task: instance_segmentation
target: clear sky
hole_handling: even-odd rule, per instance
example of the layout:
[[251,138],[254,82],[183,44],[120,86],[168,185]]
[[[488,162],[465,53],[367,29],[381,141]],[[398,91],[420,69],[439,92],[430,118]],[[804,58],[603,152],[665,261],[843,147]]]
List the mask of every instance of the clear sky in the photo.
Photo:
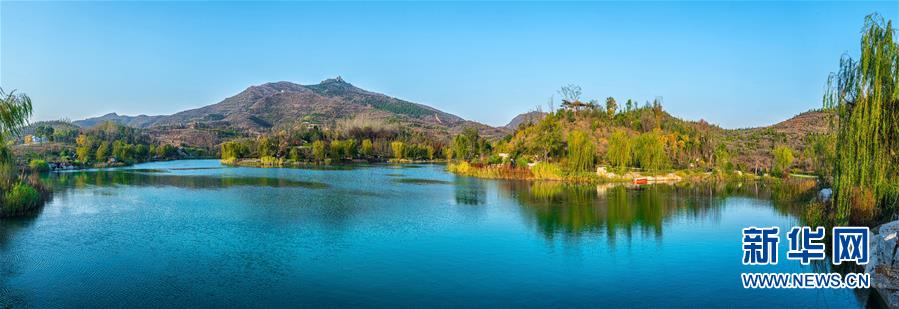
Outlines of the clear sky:
[[517,114],[545,105],[562,84],[581,84],[586,98],[633,98],[642,102],[661,95],[670,113],[691,120],[703,119],[730,128],[767,125],[819,106],[828,73],[836,70],[841,53],[857,54],[864,16],[875,11],[896,21],[899,10],[899,1],[867,2],[507,2],[103,2],[0,2],[0,87],[28,92],[35,104],[35,120],[78,119],[113,112],[124,114],[168,114],[219,102],[251,85],[284,80],[308,85],[338,75],[359,87],[430,106],[490,125],[503,125]]

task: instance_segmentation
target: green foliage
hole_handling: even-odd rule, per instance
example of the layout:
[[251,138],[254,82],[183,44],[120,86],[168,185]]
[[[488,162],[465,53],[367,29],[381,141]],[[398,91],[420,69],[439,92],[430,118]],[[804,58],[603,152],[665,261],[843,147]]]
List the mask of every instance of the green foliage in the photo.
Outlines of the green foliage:
[[827,180],[832,180],[833,163],[836,159],[836,135],[831,133],[832,134],[814,134],[807,137],[806,146],[804,152],[804,156],[810,160],[812,167],[816,172],[817,175]]
[[532,174],[536,179],[549,180],[559,180],[563,179],[563,175],[562,170],[557,164],[544,162],[539,162],[534,165],[531,169]]
[[82,134],[77,137],[76,142],[76,155],[79,161],[86,163],[92,161],[93,157],[93,149],[95,142],[93,138],[84,134]]
[[405,152],[405,143],[404,143],[400,141],[395,141],[390,144],[390,145],[393,155],[394,158],[399,159],[403,159],[403,156]]
[[658,133],[652,132],[648,132],[642,134],[637,137],[634,143],[634,155],[635,161],[639,167],[649,170],[659,170],[667,168],[669,163],[664,144]]
[[31,209],[38,207],[42,202],[42,198],[39,192],[32,186],[26,183],[18,182],[9,190],[4,194],[3,199],[2,211],[0,215],[8,215],[19,214]]
[[0,87],[0,134],[15,135],[19,135],[23,126],[27,124],[28,119],[32,113],[32,103],[30,97],[23,93],[18,93],[14,90],[7,93]]
[[633,145],[631,139],[625,131],[621,130],[616,130],[610,137],[608,141],[609,144],[607,154],[607,158],[610,164],[615,167],[622,168],[622,169],[628,167],[631,163]]
[[772,172],[775,175],[783,177],[789,175],[791,167],[794,161],[794,157],[791,149],[785,146],[780,145],[775,147],[773,151],[774,157]]
[[366,139],[362,141],[360,152],[362,156],[367,158],[372,156],[373,154],[373,145],[371,140],[370,139]]
[[257,153],[259,157],[274,156],[277,154],[277,147],[270,137],[264,136],[260,136],[257,141]]
[[321,162],[325,160],[327,156],[327,152],[325,148],[325,144],[324,142],[320,140],[315,140],[312,145],[313,153],[313,157],[316,161]]
[[48,163],[44,160],[40,159],[33,159],[29,162],[28,166],[31,171],[42,172],[49,171],[50,168]]
[[231,141],[221,144],[221,160],[232,161],[246,157],[249,153],[248,147],[244,144],[237,141]]
[[899,144],[899,108],[899,45],[894,40],[895,31],[890,22],[877,15],[869,15],[865,21],[865,29],[862,34],[860,58],[857,62],[847,56],[840,60],[840,70],[829,77],[827,93],[824,98],[824,107],[836,110],[839,119],[837,131],[835,154],[836,159],[833,169],[833,185],[838,224],[847,223],[852,215],[852,190],[870,190],[879,208],[886,209],[896,207],[899,193],[895,184],[899,182]]
[[535,126],[529,128],[535,136],[527,142],[526,149],[532,153],[540,156],[545,159],[558,155],[564,147],[564,143],[562,135],[562,129],[558,117],[551,114],[547,116]]
[[608,97],[606,100],[606,112],[610,118],[614,116],[618,108],[618,106],[616,100],[612,97]]
[[574,131],[569,134],[568,141],[568,165],[572,171],[581,172],[592,170],[595,160],[595,146],[593,142],[586,133],[579,131]]
[[97,148],[97,149],[95,153],[95,159],[99,162],[106,162],[108,158],[109,152],[109,143],[107,142],[101,142]]
[[173,146],[169,144],[164,144],[166,145],[160,145],[156,147],[156,157],[160,159],[168,159],[177,156],[177,149]]
[[291,148],[289,152],[289,158],[291,161],[298,162],[301,160],[301,156],[299,150],[300,149],[293,147],[295,148]]
[[715,151],[715,164],[718,170],[723,171],[728,171],[733,169],[731,162],[731,156],[724,144],[719,144]]
[[475,128],[468,127],[463,130],[462,133],[454,137],[452,144],[452,153],[455,159],[466,161],[470,161],[479,155],[480,150],[479,143],[481,139],[478,132]]

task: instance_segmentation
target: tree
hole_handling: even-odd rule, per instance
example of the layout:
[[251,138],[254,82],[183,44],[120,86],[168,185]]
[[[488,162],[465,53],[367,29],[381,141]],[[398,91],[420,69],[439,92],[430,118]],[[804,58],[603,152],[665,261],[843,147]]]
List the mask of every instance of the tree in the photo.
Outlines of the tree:
[[54,128],[50,126],[46,125],[40,125],[35,128],[35,134],[36,136],[48,139],[48,140],[52,138],[54,133]]
[[299,162],[301,158],[300,157],[299,149],[295,147],[294,147],[290,149],[289,154],[289,159],[295,162]]
[[344,153],[343,146],[344,143],[340,140],[333,140],[330,142],[329,149],[330,149],[329,153],[332,160],[340,160]]
[[587,134],[581,131],[572,131],[568,137],[568,163],[572,171],[580,172],[589,171],[593,167],[595,159],[595,146]]
[[607,159],[612,166],[620,168],[625,168],[631,164],[632,152],[632,146],[631,139],[625,131],[621,130],[617,130],[609,137],[609,144],[607,154]]
[[4,135],[19,135],[23,126],[27,125],[29,119],[32,114],[32,102],[29,96],[23,93],[16,93],[16,89],[7,93],[0,87],[0,132]]
[[793,154],[791,149],[785,146],[780,145],[775,147],[773,151],[774,156],[774,160],[772,170],[772,174],[784,177],[789,175],[792,164],[794,160]]
[[273,141],[269,137],[265,136],[261,136],[257,141],[257,149],[259,158],[266,157],[271,157],[275,156],[277,151],[277,147]]
[[355,157],[356,155],[356,141],[353,139],[349,139],[343,142],[343,153],[346,158],[350,158],[351,159]]
[[610,118],[614,116],[618,108],[616,100],[612,97],[608,97],[606,100],[606,111],[608,115]]
[[327,156],[327,155],[324,142],[320,140],[315,140],[312,145],[313,153],[313,158],[317,161],[322,162],[320,161],[324,161]]
[[160,158],[164,159],[173,157],[177,155],[177,149],[173,146],[169,144],[164,144],[166,145],[160,145],[156,147],[156,154],[158,158]]
[[221,159],[226,160],[235,160],[243,158],[250,152],[247,146],[237,141],[230,141],[222,144],[221,147]]
[[816,174],[826,180],[830,180],[832,176],[833,164],[831,163],[835,161],[836,134],[831,133],[829,134],[813,134],[808,136],[806,142],[806,147],[804,151],[806,157],[810,159],[812,164],[812,168],[815,170]]
[[899,198],[899,171],[896,167],[899,160],[899,70],[899,45],[894,39],[895,31],[890,20],[886,21],[880,16],[875,14],[865,17],[865,29],[862,34],[859,60],[855,61],[846,55],[841,59],[839,71],[830,75],[824,101],[824,107],[835,110],[838,116],[835,158],[833,169],[833,184],[837,224],[849,223],[852,208],[853,192],[872,192],[874,203],[881,207],[887,205],[895,207]]
[[366,158],[368,158],[372,156],[373,152],[373,145],[371,140],[370,139],[366,139],[362,141],[361,148],[361,155]]
[[127,144],[120,140],[115,140],[112,145],[112,156],[116,158],[116,160],[126,162],[132,162],[131,149],[131,145]]
[[669,161],[666,154],[664,144],[659,135],[654,132],[647,132],[638,136],[634,144],[634,150],[636,162],[641,168],[651,170],[660,170],[667,167]]
[[569,84],[560,88],[559,93],[562,97],[563,102],[579,102],[580,98],[582,94],[582,90],[581,87],[573,84]]
[[405,150],[405,145],[403,142],[399,141],[395,141],[390,144],[393,154],[394,158],[399,159],[403,159],[403,155]]
[[727,150],[726,146],[723,144],[719,144],[715,151],[715,163],[717,168],[722,171],[726,171],[732,169],[730,153]]
[[104,141],[105,142],[101,142],[97,148],[96,152],[95,157],[98,162],[103,162],[107,161],[107,158],[109,154],[109,143]]

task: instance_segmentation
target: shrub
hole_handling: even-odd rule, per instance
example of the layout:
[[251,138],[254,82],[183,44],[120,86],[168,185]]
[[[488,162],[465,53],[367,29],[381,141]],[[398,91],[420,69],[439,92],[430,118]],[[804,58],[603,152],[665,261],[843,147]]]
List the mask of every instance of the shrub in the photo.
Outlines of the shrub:
[[774,154],[774,160],[772,170],[773,174],[779,176],[784,177],[789,175],[791,166],[793,162],[794,158],[791,149],[785,146],[776,146],[773,152]]
[[29,162],[28,166],[30,170],[38,172],[42,172],[49,171],[49,165],[45,160],[39,159],[33,159]]
[[20,214],[35,208],[41,204],[41,197],[38,191],[33,187],[25,183],[20,182],[17,183],[4,195],[1,215],[11,215]]
[[282,162],[281,163],[281,159],[270,156],[264,156],[260,158],[260,161],[263,166],[280,166]]
[[536,179],[555,180],[562,180],[562,170],[557,164],[541,162],[534,165],[531,169],[532,173]]

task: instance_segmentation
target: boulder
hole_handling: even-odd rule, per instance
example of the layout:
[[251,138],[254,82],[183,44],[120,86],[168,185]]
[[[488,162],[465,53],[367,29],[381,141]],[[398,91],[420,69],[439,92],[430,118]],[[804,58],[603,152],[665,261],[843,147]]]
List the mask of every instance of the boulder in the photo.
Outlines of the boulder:
[[897,250],[899,246],[896,241],[899,240],[899,221],[894,221],[882,225],[876,230],[876,234],[872,235],[869,240],[870,260],[865,268],[865,272],[871,274],[871,287],[876,289],[886,303],[892,308],[899,308],[899,256]]

